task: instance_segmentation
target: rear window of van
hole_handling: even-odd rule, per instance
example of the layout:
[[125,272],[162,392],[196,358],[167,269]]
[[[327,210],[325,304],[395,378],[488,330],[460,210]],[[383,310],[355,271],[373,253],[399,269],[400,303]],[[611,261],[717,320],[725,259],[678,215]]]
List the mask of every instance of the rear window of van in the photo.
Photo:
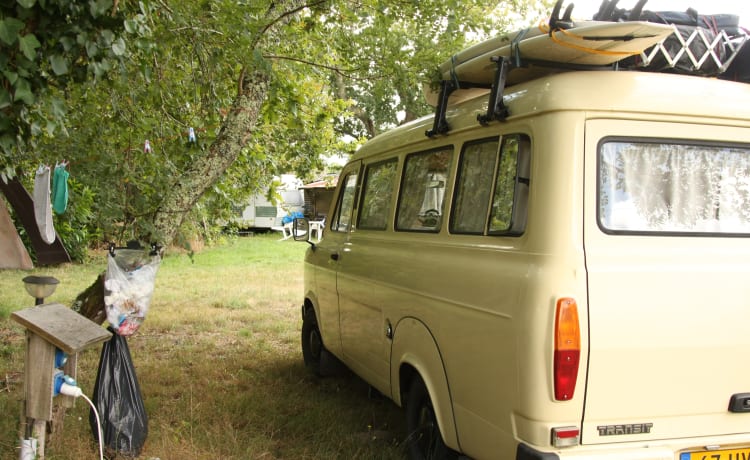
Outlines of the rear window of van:
[[681,141],[608,139],[600,143],[598,151],[599,167],[598,182],[599,226],[611,233],[645,233],[750,235],[750,147],[695,144]]

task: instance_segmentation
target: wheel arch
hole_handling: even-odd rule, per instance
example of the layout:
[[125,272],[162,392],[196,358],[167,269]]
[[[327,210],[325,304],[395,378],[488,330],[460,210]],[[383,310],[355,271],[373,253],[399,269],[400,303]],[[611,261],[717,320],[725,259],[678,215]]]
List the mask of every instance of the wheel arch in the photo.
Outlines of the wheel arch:
[[309,296],[306,296],[302,305],[301,306],[301,317],[303,320],[307,311],[313,309],[311,310],[315,311],[316,319],[319,321],[317,310],[315,309],[314,304],[312,300]]
[[391,378],[392,398],[397,405],[403,406],[407,400],[406,396],[414,378],[420,377],[424,383],[430,396],[443,440],[447,446],[455,450],[459,450],[459,445],[450,389],[442,357],[437,343],[426,325],[415,318],[404,318],[395,326],[392,345]]

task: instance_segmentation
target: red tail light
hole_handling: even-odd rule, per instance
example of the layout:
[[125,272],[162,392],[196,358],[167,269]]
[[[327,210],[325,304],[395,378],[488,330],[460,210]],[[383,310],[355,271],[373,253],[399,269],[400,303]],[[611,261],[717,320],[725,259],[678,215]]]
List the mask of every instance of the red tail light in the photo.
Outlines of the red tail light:
[[562,298],[557,301],[555,324],[554,372],[554,382],[555,400],[566,401],[572,399],[574,394],[579,367],[580,353],[580,328],[576,301],[571,298]]

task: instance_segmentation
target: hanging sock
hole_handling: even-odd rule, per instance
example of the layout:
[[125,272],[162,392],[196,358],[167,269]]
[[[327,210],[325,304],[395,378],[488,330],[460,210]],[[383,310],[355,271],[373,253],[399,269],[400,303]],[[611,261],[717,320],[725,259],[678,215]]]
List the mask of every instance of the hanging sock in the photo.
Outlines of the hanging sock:
[[68,186],[67,182],[69,177],[69,173],[66,169],[64,163],[56,166],[52,179],[52,209],[58,214],[62,214],[66,211],[68,202]]
[[42,240],[48,244],[54,243],[56,236],[52,219],[52,212],[50,200],[50,167],[43,165],[36,171],[33,196],[34,200],[34,211],[36,221]]

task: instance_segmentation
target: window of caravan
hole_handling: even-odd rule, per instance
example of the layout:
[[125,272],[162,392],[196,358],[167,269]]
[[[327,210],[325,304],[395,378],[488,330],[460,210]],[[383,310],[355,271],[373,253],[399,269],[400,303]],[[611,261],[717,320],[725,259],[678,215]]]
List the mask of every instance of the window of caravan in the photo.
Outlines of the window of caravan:
[[368,166],[365,173],[362,200],[359,210],[359,220],[357,229],[385,230],[391,210],[391,205],[396,175],[397,163],[397,159],[394,159],[374,164]]
[[699,145],[667,141],[650,141],[606,140],[599,145],[599,223],[606,230],[617,232],[657,232],[699,234],[750,234],[750,148],[714,145]]
[[435,232],[439,230],[444,212],[444,197],[447,179],[453,151],[452,145],[439,150],[412,154],[406,157],[398,208],[396,228],[400,230]]
[[510,234],[514,235],[522,233],[525,227],[529,179],[530,140],[524,135],[509,135],[502,138],[494,138],[468,143],[464,146],[460,159],[455,196],[450,226],[451,233],[506,235]]
[[354,199],[356,191],[357,175],[356,173],[349,173],[343,180],[343,188],[331,227],[332,230],[344,232],[348,231],[353,211]]

